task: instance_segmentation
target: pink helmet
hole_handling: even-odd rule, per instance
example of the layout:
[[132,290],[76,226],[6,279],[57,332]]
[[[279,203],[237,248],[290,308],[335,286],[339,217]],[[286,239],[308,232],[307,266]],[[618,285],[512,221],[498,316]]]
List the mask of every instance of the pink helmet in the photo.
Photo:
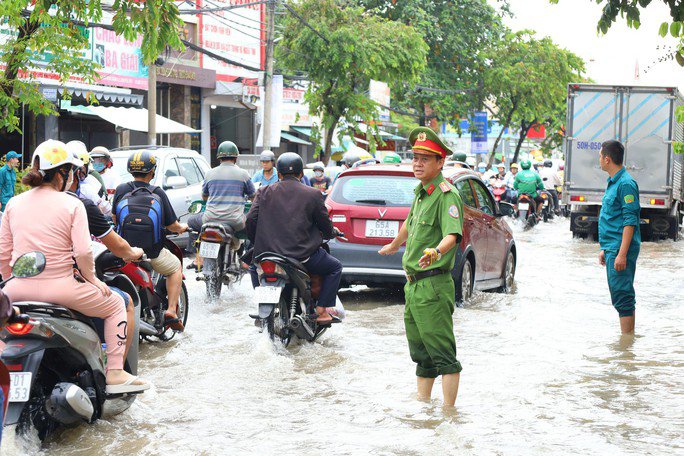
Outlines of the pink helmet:
[[561,171],[565,170],[564,169],[564,164],[559,164],[558,170],[559,169]]

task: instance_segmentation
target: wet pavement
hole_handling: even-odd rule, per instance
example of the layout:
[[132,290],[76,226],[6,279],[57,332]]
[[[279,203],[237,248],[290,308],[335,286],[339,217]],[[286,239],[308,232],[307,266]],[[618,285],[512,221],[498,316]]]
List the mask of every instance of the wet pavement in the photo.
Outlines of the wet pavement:
[[141,396],[127,412],[92,425],[64,431],[40,447],[35,439],[4,438],[2,454],[83,455],[102,454],[173,455],[277,454],[394,455],[447,454],[684,454],[684,331],[682,305],[684,294],[684,242],[644,243],[636,270],[637,328],[635,337],[620,337],[617,313],[611,308],[604,270],[597,263],[598,244],[572,239],[566,218],[524,232],[514,227],[519,256],[515,290],[513,294],[477,293],[470,303],[454,312],[459,361],[464,365],[456,411],[445,412],[441,407],[441,389],[437,381],[432,404],[414,401],[415,377],[403,331],[403,294],[399,291],[359,289],[339,293],[348,313],[344,324],[335,326],[317,343],[285,348],[274,346],[265,334],[259,334],[250,319],[252,291],[247,278],[237,288],[223,291],[220,302],[206,303],[204,285],[190,278],[190,315],[186,333],[167,344],[143,344],[141,373],[156,386]]

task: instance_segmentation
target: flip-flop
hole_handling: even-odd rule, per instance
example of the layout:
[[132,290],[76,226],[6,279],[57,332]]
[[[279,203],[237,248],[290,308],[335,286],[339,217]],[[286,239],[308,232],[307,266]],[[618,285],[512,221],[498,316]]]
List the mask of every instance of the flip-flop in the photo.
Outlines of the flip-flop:
[[106,385],[106,393],[114,395],[114,394],[137,393],[141,393],[151,387],[150,383],[136,384],[132,383],[139,379],[137,376],[132,376],[134,377],[129,378],[125,383],[112,385]]
[[197,272],[201,272],[202,270],[202,269],[201,265],[198,269],[198,265],[193,263],[192,263],[187,266],[186,265],[186,270],[196,270]]
[[180,332],[184,332],[184,326],[182,322],[179,318],[171,316],[171,314],[167,311],[164,315],[164,327],[168,327],[175,331]]

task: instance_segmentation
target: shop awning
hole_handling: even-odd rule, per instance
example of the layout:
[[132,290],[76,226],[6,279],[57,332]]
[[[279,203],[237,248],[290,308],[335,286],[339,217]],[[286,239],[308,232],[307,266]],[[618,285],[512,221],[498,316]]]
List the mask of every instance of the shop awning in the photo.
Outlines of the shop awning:
[[[77,106],[64,107],[66,110],[74,113],[97,116],[115,125],[124,129],[142,132],[148,132],[148,110],[144,108],[111,107],[97,106]],[[160,115],[156,115],[156,134],[163,134],[192,133],[198,133],[202,130],[196,130],[177,122],[171,120]]]
[[305,127],[291,126],[290,129],[296,132],[304,135],[310,137],[312,136],[312,128],[310,127]]
[[[113,103],[120,103],[134,105],[141,105],[143,101],[143,95],[132,94],[130,89],[126,89],[113,87],[85,84],[72,82],[68,82],[65,86],[55,86],[55,89],[61,94],[68,93],[72,95],[82,97],[93,96],[100,101],[105,101]],[[50,84],[45,84],[46,87],[50,87]]]
[[312,143],[290,134],[284,131],[281,131],[281,139],[287,141],[298,144],[305,145],[312,145]]

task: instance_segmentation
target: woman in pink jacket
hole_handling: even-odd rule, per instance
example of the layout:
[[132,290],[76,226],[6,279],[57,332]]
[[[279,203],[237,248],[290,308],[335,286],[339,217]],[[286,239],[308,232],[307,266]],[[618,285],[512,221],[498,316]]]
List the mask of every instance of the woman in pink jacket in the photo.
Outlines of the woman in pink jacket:
[[[16,278],[7,284],[3,291],[14,301],[31,300],[47,302],[70,308],[86,315],[104,319],[105,339],[107,346],[107,392],[112,393],[138,392],[150,388],[148,383],[128,373],[123,369],[126,337],[126,311],[122,297],[112,291],[96,277],[86,213],[83,203],[63,192],[71,186],[77,164],[62,142],[49,140],[38,146],[34,154],[32,170],[22,179],[24,184],[31,186],[31,190],[13,198],[7,205],[0,227],[0,273],[4,279],[11,275],[11,267],[18,257],[28,252],[40,250],[47,258],[45,270],[38,276],[24,279]],[[76,278],[73,267],[74,258],[82,277]]]

